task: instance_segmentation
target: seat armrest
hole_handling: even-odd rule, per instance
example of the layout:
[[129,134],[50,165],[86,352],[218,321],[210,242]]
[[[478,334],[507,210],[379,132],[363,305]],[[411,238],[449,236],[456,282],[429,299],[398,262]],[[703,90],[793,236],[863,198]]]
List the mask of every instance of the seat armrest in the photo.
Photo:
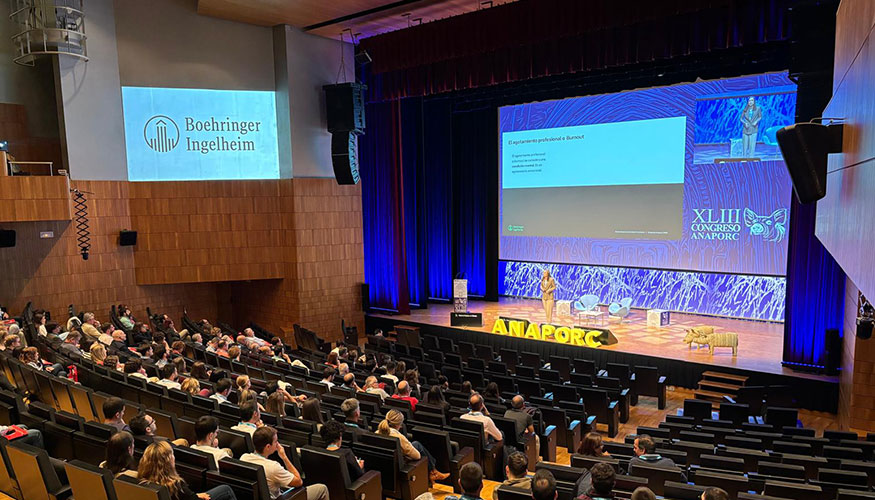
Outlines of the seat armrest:
[[456,454],[451,458],[451,463],[456,464],[463,464],[468,462],[473,461],[474,455],[474,451],[472,447],[464,447]]
[[608,408],[608,409],[612,411],[616,409],[618,406],[618,401],[613,401],[609,403]]
[[667,377],[665,376],[660,376],[658,380],[658,384],[665,384],[667,379]]
[[72,493],[72,488],[68,485],[60,487],[57,491],[50,493],[54,498],[58,500],[62,500],[71,497]]
[[549,425],[544,430],[540,436],[541,448],[539,452],[543,459],[550,462],[556,462],[556,449],[558,437],[556,425]]
[[276,500],[306,500],[306,488],[302,486],[287,491],[279,496]]
[[352,484],[348,490],[347,498],[349,498],[349,493],[353,493],[353,500],[379,500],[382,495],[382,491],[381,472],[372,470],[367,472]]

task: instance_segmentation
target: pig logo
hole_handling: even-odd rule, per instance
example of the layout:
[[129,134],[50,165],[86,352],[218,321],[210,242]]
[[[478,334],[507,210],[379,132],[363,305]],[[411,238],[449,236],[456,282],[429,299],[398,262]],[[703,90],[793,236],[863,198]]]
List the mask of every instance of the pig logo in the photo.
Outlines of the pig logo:
[[775,242],[779,242],[783,240],[786,234],[786,227],[788,216],[788,209],[784,208],[776,210],[769,215],[765,216],[761,216],[746,207],[744,210],[744,223],[750,230],[750,234],[754,236],[760,236],[766,241]]

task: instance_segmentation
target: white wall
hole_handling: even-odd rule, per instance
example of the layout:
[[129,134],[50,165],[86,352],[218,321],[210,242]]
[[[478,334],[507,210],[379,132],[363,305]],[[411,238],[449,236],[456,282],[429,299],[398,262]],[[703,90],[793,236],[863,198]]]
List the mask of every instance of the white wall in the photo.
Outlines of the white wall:
[[115,24],[112,0],[88,0],[84,5],[88,63],[72,57],[56,57],[56,88],[59,95],[62,146],[66,152],[67,164],[71,178],[85,180],[127,180],[125,145]]
[[272,29],[197,15],[196,0],[115,0],[117,41],[121,85],[129,86],[230,89],[241,90],[274,90]]
[[288,94],[291,130],[292,177],[334,177],[330,149],[330,134],[327,130],[325,99],[322,85],[336,83],[343,47],[346,70],[345,78],[341,74],[341,81],[349,81],[354,78],[353,45],[308,34],[296,28],[285,26],[285,56],[288,75]]

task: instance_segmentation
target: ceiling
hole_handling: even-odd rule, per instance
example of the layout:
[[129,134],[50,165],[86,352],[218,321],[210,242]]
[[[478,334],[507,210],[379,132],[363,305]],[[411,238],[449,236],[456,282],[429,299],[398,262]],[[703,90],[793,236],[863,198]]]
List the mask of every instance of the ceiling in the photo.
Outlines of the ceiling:
[[300,28],[309,33],[336,39],[344,29],[350,29],[359,39],[390,31],[406,28],[411,25],[454,16],[514,0],[494,0],[480,4],[483,0],[198,0],[198,14],[263,26],[286,24]]

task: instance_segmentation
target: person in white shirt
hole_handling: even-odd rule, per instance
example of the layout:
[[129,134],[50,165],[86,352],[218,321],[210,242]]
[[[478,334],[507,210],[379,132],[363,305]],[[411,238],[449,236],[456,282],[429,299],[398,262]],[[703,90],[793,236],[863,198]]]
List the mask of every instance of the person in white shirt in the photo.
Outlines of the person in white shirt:
[[[303,481],[300,474],[287,456],[283,445],[278,442],[277,432],[273,427],[265,426],[258,429],[253,436],[253,443],[256,453],[247,453],[241,456],[241,461],[263,466],[271,498],[276,500],[287,488],[294,488],[303,486]],[[306,487],[307,500],[329,500],[328,488],[323,484],[317,483]],[[282,466],[276,461],[266,458],[275,452],[283,462]]]
[[178,372],[175,364],[169,363],[160,368],[162,377],[157,383],[169,389],[174,389],[181,390],[181,385],[178,381]]
[[218,461],[224,458],[229,457],[233,458],[233,454],[231,450],[226,448],[222,449],[218,448],[218,420],[214,417],[206,415],[200,417],[195,424],[195,432],[197,440],[196,444],[192,445],[191,448],[197,450],[211,454],[214,458],[214,465],[218,470]]
[[376,394],[380,396],[384,400],[390,396],[379,386],[376,376],[368,376],[365,381],[364,391],[370,394]]
[[396,384],[398,383],[399,379],[395,374],[396,366],[397,366],[395,362],[390,360],[385,364],[386,374],[381,377],[387,378],[391,380]]
[[333,382],[336,372],[337,371],[333,368],[329,366],[323,370],[323,378],[321,382],[329,387],[329,389],[335,386]]
[[491,438],[495,442],[499,442],[503,440],[503,436],[492,419],[488,415],[488,410],[486,410],[482,397],[476,393],[470,396],[469,403],[470,412],[460,417],[462,419],[480,422],[483,424],[484,434],[487,439]]
[[263,425],[260,418],[260,414],[257,401],[251,400],[243,404],[240,408],[241,418],[241,422],[231,428],[233,430],[247,433],[253,435],[256,430]]
[[230,393],[233,383],[230,378],[222,378],[217,382],[215,386],[215,390],[214,394],[210,395],[210,399],[214,399],[219,403],[228,402],[228,396]]

